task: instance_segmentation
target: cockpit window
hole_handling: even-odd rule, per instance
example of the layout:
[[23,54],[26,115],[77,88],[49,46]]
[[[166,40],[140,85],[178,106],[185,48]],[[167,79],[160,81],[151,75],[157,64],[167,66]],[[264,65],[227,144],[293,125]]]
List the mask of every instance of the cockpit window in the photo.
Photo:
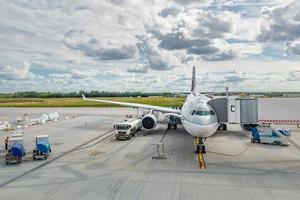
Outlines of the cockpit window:
[[191,115],[206,116],[211,115],[215,115],[215,112],[213,110],[207,111],[199,111],[193,110],[191,113]]

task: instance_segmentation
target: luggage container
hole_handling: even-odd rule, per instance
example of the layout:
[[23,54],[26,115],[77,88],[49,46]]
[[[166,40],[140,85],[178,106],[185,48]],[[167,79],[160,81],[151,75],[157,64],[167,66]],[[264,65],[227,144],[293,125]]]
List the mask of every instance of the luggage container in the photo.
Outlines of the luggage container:
[[48,135],[39,135],[37,136],[36,137],[36,145],[34,150],[33,151],[33,160],[43,159],[47,159],[49,155],[51,152],[51,146],[49,142]]
[[22,138],[24,135],[24,133],[11,132],[10,134],[10,138]]
[[5,158],[7,166],[8,164],[12,164],[15,163],[20,164],[22,161],[22,159],[25,155],[25,150],[23,144],[23,138],[21,137],[16,137],[14,138],[10,138],[9,141],[9,148]]

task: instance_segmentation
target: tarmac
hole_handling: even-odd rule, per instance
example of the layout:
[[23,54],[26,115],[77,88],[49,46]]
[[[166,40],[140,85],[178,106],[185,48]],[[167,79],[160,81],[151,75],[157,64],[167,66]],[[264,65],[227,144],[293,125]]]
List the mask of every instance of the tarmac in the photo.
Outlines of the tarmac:
[[[124,119],[126,114],[136,114],[136,110],[127,108],[0,108],[0,120],[8,120],[13,121],[16,117],[25,113],[31,118],[40,117],[43,113],[58,112],[61,116],[59,121],[36,125],[20,130],[24,132],[24,142],[27,155],[22,164],[7,166],[4,161],[5,152],[4,144],[0,145],[0,199],[28,199],[32,200],[51,199],[77,200],[82,199],[120,199],[124,200],[145,199],[160,199],[164,200],[185,199],[191,200],[196,199],[230,199],[283,200],[281,199],[300,200],[300,128],[292,127],[293,131],[290,140],[291,146],[280,146],[260,144],[252,144],[242,155],[237,155],[250,145],[250,136],[243,132],[237,126],[229,126],[229,131],[217,133],[206,141],[206,148],[207,152],[204,156],[207,168],[200,170],[198,158],[194,151],[194,140],[180,125],[178,130],[169,130],[166,135],[164,148],[166,159],[151,159],[157,152],[155,144],[161,141],[165,134],[167,126],[163,124],[157,126],[156,130],[148,131],[143,130],[130,140],[120,141],[115,140],[112,131],[113,124]],[[48,160],[33,161],[31,157],[36,135],[48,134],[52,149],[52,153]],[[0,131],[1,143],[9,132]]]

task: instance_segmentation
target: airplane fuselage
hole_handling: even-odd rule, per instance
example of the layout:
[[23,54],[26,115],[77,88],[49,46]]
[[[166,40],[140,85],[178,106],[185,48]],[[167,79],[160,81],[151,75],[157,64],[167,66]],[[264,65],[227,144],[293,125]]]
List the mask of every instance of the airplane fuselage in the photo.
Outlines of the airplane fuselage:
[[191,93],[186,99],[186,100],[182,108],[182,114],[181,112],[182,120],[182,124],[186,131],[190,134],[195,137],[205,138],[210,136],[214,134],[218,129],[219,125],[218,119],[216,114],[212,107],[208,104],[209,98],[203,95]]

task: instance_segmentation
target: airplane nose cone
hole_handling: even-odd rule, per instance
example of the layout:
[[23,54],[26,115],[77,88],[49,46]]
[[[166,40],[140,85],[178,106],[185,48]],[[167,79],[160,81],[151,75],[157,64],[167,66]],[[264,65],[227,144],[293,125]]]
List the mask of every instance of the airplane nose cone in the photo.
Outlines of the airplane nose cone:
[[218,130],[219,124],[218,122],[205,125],[201,125],[196,123],[192,123],[188,121],[183,120],[182,123],[186,131],[190,134],[195,137],[208,137],[212,135]]

